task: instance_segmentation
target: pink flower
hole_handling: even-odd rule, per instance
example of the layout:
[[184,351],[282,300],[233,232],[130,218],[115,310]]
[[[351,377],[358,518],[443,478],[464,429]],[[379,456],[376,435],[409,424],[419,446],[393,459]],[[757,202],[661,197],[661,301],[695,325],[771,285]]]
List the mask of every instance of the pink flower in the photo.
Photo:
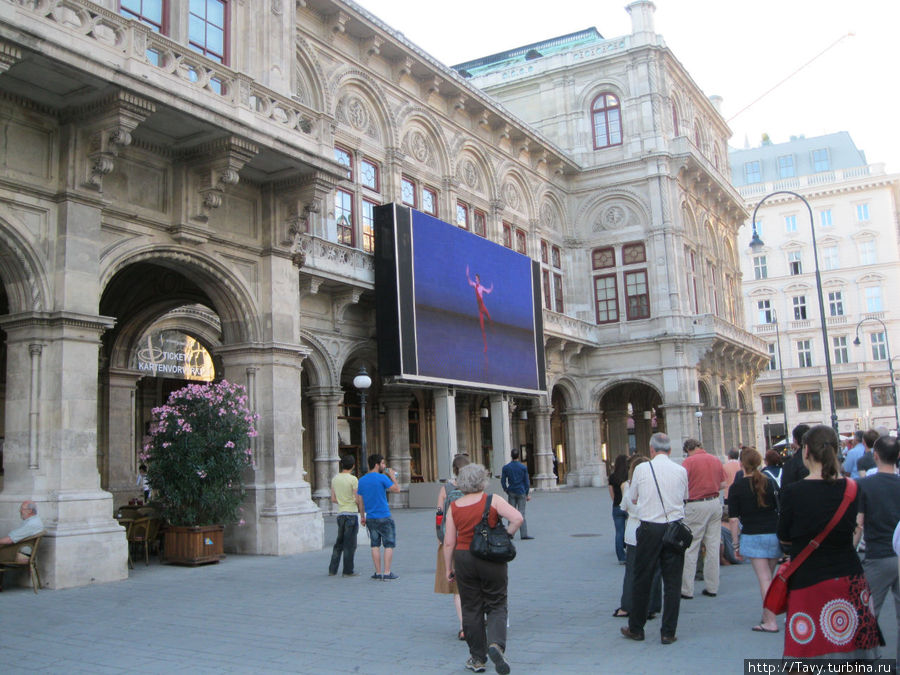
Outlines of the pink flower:
[[205,471],[206,470],[199,470],[195,473],[202,479],[202,478],[206,478],[207,474]]

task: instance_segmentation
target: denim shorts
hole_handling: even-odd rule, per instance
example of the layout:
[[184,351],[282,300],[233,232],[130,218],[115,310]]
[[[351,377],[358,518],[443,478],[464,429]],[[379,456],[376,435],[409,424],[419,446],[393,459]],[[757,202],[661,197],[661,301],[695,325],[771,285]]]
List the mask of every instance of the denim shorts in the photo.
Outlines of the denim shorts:
[[366,526],[370,537],[372,547],[376,548],[383,545],[386,548],[394,548],[396,543],[396,532],[394,520],[390,518],[373,519],[369,518],[366,522]]
[[740,534],[740,548],[739,553],[746,558],[759,558],[776,559],[782,556],[781,546],[775,533],[749,535],[745,534]]

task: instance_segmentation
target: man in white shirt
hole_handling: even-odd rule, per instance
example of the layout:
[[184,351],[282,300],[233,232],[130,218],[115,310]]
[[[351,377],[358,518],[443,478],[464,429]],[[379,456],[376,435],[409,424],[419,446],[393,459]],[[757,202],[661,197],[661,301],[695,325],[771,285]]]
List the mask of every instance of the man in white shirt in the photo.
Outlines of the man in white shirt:
[[[14,544],[40,533],[44,530],[43,523],[37,513],[37,507],[33,501],[28,500],[22,503],[19,509],[20,517],[24,521],[21,526],[11,531],[6,537],[0,538],[0,546]],[[11,547],[0,554],[0,562],[11,562],[26,563],[32,552],[30,547],[25,546],[21,552]]]
[[635,469],[630,489],[630,497],[635,505],[640,524],[637,533],[632,609],[627,627],[621,629],[622,634],[629,639],[640,641],[644,639],[644,625],[647,619],[649,595],[655,566],[658,560],[662,574],[664,591],[661,636],[662,645],[676,642],[676,632],[680,603],[684,553],[663,545],[663,537],[668,523],[684,519],[684,503],[689,498],[687,473],[684,468],[669,459],[671,444],[668,435],[657,433],[650,437],[651,462],[638,465]]

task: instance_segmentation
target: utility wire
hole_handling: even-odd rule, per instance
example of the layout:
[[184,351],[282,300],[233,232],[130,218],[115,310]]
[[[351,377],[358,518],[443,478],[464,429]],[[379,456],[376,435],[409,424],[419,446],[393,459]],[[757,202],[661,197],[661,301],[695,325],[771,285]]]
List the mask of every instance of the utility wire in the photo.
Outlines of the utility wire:
[[854,36],[854,32],[849,32],[839,38],[817,54],[811,59],[796,69],[769,89],[752,101],[726,120],[728,124],[734,119],[800,72],[811,64],[846,38]]

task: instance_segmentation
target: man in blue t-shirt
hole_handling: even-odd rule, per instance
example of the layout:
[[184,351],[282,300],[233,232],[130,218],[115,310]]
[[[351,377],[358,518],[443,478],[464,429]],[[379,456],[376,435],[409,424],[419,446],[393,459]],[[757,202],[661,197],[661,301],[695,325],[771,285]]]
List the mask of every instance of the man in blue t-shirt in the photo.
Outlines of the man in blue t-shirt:
[[526,502],[530,500],[530,482],[527,467],[524,463],[519,461],[519,450],[514,448],[511,451],[511,461],[502,468],[501,477],[501,487],[507,494],[509,503],[517,509],[523,516],[523,520],[520,530],[520,537],[524,540],[533,539],[533,536],[528,536],[524,518]]
[[[368,455],[369,471],[358,480],[357,493],[362,498],[365,510],[365,521],[370,538],[371,550],[375,571],[371,578],[378,580],[386,580],[399,578],[391,570],[393,551],[396,541],[396,530],[387,499],[386,492],[400,492],[394,470],[386,468],[383,456],[379,454]],[[384,550],[384,573],[382,569],[380,548],[383,544]]]

